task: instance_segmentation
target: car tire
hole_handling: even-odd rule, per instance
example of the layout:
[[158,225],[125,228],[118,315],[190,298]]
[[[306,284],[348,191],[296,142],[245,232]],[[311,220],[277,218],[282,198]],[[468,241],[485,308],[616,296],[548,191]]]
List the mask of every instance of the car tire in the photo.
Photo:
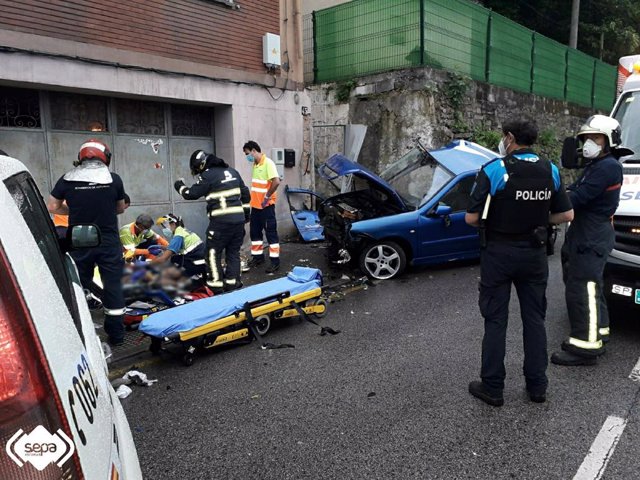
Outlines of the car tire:
[[360,256],[359,263],[359,267],[365,274],[371,278],[379,280],[385,280],[393,278],[401,274],[406,267],[406,255],[403,249],[397,243],[390,241],[385,241],[372,244],[367,246]]

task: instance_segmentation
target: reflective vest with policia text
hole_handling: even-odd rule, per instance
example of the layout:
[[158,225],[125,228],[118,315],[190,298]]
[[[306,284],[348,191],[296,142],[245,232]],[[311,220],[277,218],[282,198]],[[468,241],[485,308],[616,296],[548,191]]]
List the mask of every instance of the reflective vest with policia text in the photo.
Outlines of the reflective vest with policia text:
[[183,245],[181,250],[176,254],[181,255],[187,255],[192,252],[196,249],[203,243],[200,237],[196,234],[190,231],[183,227],[178,226],[174,232],[174,237],[183,237]]
[[[483,167],[491,182],[493,195],[489,195],[481,217],[486,237],[483,241],[494,239],[499,240],[530,240],[533,246],[545,246],[547,239],[547,228],[552,196],[555,191],[555,187],[551,164],[548,160],[540,159],[536,154],[527,151],[509,155],[494,160]],[[494,184],[501,170],[503,188],[498,190]]]
[[[252,171],[251,198],[250,204],[251,208],[263,209],[262,203],[272,183],[271,179],[278,177],[277,169],[274,162],[263,153],[259,164],[254,164]],[[277,198],[277,194],[275,191],[271,196],[267,205],[268,206],[275,205]]]

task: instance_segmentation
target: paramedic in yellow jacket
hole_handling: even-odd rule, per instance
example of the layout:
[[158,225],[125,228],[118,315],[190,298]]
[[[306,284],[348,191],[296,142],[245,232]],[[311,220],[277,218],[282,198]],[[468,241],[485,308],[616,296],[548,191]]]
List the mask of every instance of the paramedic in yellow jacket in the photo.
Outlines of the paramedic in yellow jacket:
[[266,237],[269,248],[270,265],[266,268],[266,273],[273,273],[280,268],[280,251],[275,210],[275,206],[277,198],[276,191],[280,182],[279,176],[274,162],[263,154],[259,145],[254,141],[249,141],[242,147],[248,161],[253,163],[250,204],[251,208],[250,224],[251,258],[248,263],[248,267],[256,267],[265,262],[263,251],[263,232]]
[[162,264],[171,261],[175,266],[184,270],[184,275],[190,277],[196,275],[206,276],[206,266],[205,259],[206,249],[205,244],[197,234],[188,230],[184,227],[184,223],[181,217],[170,213],[160,216],[156,221],[156,224],[162,227],[163,235],[170,241],[167,248],[155,258],[151,262],[151,264]]
[[143,256],[150,259],[155,257],[149,252],[148,248],[154,245],[159,245],[166,248],[169,244],[164,238],[151,230],[154,223],[153,219],[148,214],[142,214],[137,217],[136,222],[122,226],[119,231],[120,240],[123,246],[125,259],[131,259],[138,256]]

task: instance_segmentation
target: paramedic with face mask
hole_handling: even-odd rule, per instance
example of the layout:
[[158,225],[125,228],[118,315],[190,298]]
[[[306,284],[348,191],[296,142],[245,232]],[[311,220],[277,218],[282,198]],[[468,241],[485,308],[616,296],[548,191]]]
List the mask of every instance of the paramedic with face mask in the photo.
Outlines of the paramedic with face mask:
[[523,329],[524,364],[522,368],[530,401],[541,403],[546,400],[547,381],[546,370],[548,363],[545,321],[546,311],[546,289],[548,277],[547,245],[548,225],[571,221],[573,213],[559,174],[558,168],[549,161],[541,158],[530,148],[537,138],[538,133],[535,123],[525,120],[509,120],[502,125],[503,137],[499,148],[502,158],[497,158],[484,165],[478,174],[470,196],[470,204],[464,219],[468,225],[481,227],[481,275],[479,291],[479,305],[485,328],[482,346],[480,381],[471,381],[468,392],[491,406],[500,406],[504,403],[503,392],[506,373],[504,363],[510,295],[514,284],[519,299]]
[[577,136],[582,145],[582,156],[589,162],[578,180],[568,187],[568,194],[575,213],[575,219],[569,226],[561,252],[565,285],[565,296],[570,324],[570,335],[562,344],[562,351],[555,352],[551,358],[553,364],[575,366],[596,364],[598,356],[605,352],[604,342],[608,341],[609,333],[608,313],[602,290],[604,269],[608,256],[614,245],[615,236],[611,219],[618,206],[623,178],[622,166],[613,153],[621,143],[621,127],[615,119],[602,115],[594,115],[579,129]]
[[205,254],[206,253],[205,244],[197,234],[186,229],[182,218],[173,214],[169,213],[158,218],[156,224],[162,227],[162,231],[164,236],[169,242],[165,250],[161,251],[158,256],[151,261],[151,264],[163,264],[170,260],[176,267],[184,269],[185,276],[190,277],[196,275],[200,275],[204,278],[206,273]]

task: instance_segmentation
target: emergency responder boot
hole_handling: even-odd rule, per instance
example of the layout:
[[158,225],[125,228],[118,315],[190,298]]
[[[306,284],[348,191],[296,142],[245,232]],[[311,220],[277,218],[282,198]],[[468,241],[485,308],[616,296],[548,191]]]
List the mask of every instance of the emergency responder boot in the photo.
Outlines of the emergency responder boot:
[[251,259],[247,262],[247,266],[249,269],[254,268],[265,263],[265,261],[264,256],[260,255],[252,255]]
[[265,271],[266,273],[271,274],[276,272],[280,268],[280,264],[278,263],[271,263],[271,265],[266,268]]
[[553,353],[551,357],[551,362],[557,365],[570,366],[585,366],[596,365],[598,360],[596,356],[583,356],[573,353],[566,351],[559,351]]
[[498,407],[504,405],[504,399],[502,394],[493,394],[489,392],[481,381],[471,381],[468,388],[470,394],[479,399],[492,406]]
[[546,393],[537,393],[527,392],[530,400],[535,403],[544,403],[546,400]]

